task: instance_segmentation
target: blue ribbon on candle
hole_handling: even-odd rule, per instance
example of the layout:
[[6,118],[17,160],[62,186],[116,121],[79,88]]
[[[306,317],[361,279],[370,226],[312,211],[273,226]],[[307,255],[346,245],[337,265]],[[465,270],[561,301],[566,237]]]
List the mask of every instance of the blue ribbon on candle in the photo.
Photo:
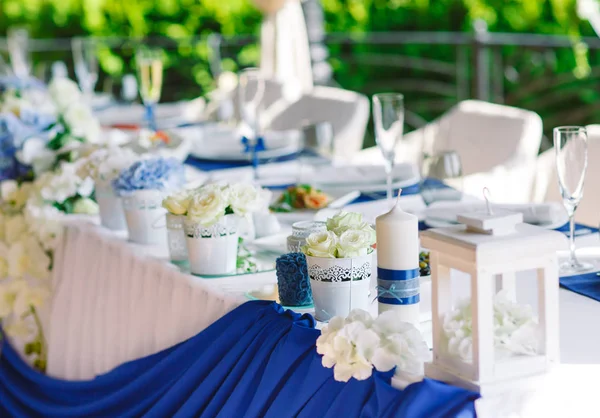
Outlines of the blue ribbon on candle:
[[378,281],[377,290],[379,303],[397,305],[408,305],[420,302],[420,280],[419,282],[420,273],[419,269],[405,270],[391,270],[378,267]]

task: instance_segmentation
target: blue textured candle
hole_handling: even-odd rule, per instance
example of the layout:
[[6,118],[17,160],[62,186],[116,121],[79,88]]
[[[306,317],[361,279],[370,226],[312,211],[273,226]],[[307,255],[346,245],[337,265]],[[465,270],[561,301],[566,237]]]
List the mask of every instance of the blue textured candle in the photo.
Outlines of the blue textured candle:
[[276,270],[280,303],[286,306],[302,306],[311,305],[313,302],[305,256],[301,253],[291,253],[280,256],[276,261]]

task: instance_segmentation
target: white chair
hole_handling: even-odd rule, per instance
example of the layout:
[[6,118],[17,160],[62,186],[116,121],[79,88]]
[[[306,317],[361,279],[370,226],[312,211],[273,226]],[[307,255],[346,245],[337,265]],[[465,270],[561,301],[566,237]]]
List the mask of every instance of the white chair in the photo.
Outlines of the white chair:
[[[597,227],[600,220],[600,131],[600,125],[587,125],[588,137],[588,163],[584,186],[584,196],[575,214],[575,220],[586,225]],[[555,149],[551,148],[543,153],[538,157],[536,179],[532,200],[536,202],[562,202],[562,197],[559,189],[556,168],[556,158]]]
[[[483,188],[488,187],[491,191],[494,200],[506,203],[521,203],[529,201],[535,177],[535,163],[542,137],[542,120],[536,113],[522,109],[480,101],[468,100],[459,103],[438,119],[423,127],[406,135],[402,142],[396,147],[396,158],[398,162],[409,162],[420,164],[423,153],[431,154],[444,150],[454,150],[460,155],[464,178],[464,192],[480,196]],[[375,147],[359,153],[353,161],[358,162],[383,162],[379,149]]]
[[304,125],[327,121],[331,123],[333,130],[336,156],[348,157],[359,151],[362,146],[370,112],[370,103],[367,97],[359,93],[332,87],[316,86],[312,91],[303,95],[296,101],[290,104],[286,103],[276,103],[265,116],[264,127],[275,130],[300,129]]
[[[209,102],[204,112],[204,118],[210,120],[232,119],[238,121],[240,120],[239,97],[239,93],[236,75],[233,80],[227,80],[228,83],[234,83],[233,85],[225,86],[214,91],[209,94]],[[265,83],[264,95],[260,106],[267,112],[274,104],[282,101],[288,104],[298,98],[298,95],[290,97],[285,90],[282,83],[272,79],[267,79]]]

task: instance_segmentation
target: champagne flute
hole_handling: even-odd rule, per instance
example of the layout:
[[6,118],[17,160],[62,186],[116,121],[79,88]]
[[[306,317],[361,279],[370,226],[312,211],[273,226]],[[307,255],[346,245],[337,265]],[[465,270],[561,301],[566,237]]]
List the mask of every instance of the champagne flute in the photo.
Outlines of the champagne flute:
[[11,66],[15,76],[20,79],[26,79],[29,77],[31,69],[31,63],[29,53],[29,33],[27,29],[20,27],[10,27],[7,32],[7,43]]
[[93,93],[98,79],[98,63],[97,54],[98,46],[95,40],[87,38],[74,37],[71,42],[73,55],[74,69],[80,88],[90,103],[93,97]]
[[257,179],[258,159],[257,152],[264,148],[260,134],[260,108],[264,97],[265,87],[265,80],[259,69],[253,68],[247,68],[240,74],[239,89],[239,95],[240,115],[243,121],[248,127],[250,131],[248,138],[244,138],[246,149],[249,152],[253,168],[253,176],[255,180]]
[[395,160],[395,148],[401,139],[403,134],[404,112],[404,95],[396,93],[381,93],[373,95],[373,110],[376,142],[381,151],[384,158],[384,165],[386,173],[387,195],[388,202],[393,203],[392,177]]
[[588,137],[585,127],[577,126],[555,127],[553,131],[559,187],[563,200],[563,204],[569,216],[570,230],[570,255],[569,260],[560,266],[560,275],[568,275],[588,271],[594,267],[590,264],[581,262],[576,258],[574,236],[575,238],[575,229],[574,214],[583,196],[585,174],[587,166],[588,150]]
[[161,94],[163,77],[163,68],[162,51],[150,49],[139,49],[136,54],[136,61],[138,72],[140,95],[146,109],[146,117],[151,130],[156,131],[157,129],[155,115],[155,105],[159,102]]

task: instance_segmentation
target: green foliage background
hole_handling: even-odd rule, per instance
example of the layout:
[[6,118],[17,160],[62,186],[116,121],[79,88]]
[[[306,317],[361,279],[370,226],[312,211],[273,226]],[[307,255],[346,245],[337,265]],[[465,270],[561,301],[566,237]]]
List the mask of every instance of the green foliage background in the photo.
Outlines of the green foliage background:
[[[582,36],[595,36],[588,23],[580,21],[576,13],[576,0],[322,0],[327,32],[357,35],[368,32],[417,31],[447,31],[472,32],[473,22],[479,18],[487,22],[490,32],[504,32],[569,35],[573,41],[572,47],[547,53],[538,49],[525,50],[516,46],[500,48],[504,66],[512,65],[520,77],[504,80],[505,102],[534,109],[551,118],[559,109],[596,102],[599,97],[590,74],[590,65],[600,64],[600,56],[587,50],[578,40]],[[77,35],[142,38],[152,36],[162,36],[177,39],[193,36],[201,37],[196,41],[183,41],[167,51],[165,99],[176,99],[204,94],[215,86],[208,64],[209,50],[204,37],[217,31],[226,37],[240,35],[258,35],[261,15],[249,0],[3,0],[0,4],[0,35],[11,25],[27,25],[35,38],[66,38]],[[402,56],[424,58],[452,65],[457,62],[457,48],[447,45],[372,46],[367,44],[343,45],[338,43],[329,45],[335,81],[344,87],[370,94],[381,90],[406,88],[415,112],[425,119],[431,119],[462,98],[450,87],[457,82],[447,75],[432,73],[422,69],[400,69],[383,62],[387,57]],[[117,48],[104,48],[100,54],[105,88],[116,88],[123,73],[132,72],[131,61],[133,46],[125,44]],[[257,63],[259,55],[257,44],[223,47],[223,68],[230,70]],[[526,94],[519,93],[540,77],[546,81],[540,83],[545,90],[557,74],[568,74],[568,84],[574,82],[572,89],[560,87],[558,95],[550,100],[556,107],[535,99],[541,92],[533,88]],[[35,60],[49,62],[60,59],[70,63],[70,52],[64,51],[36,53]],[[413,81],[431,79],[434,83],[425,91],[406,83],[399,83],[399,79]],[[593,122],[598,108],[564,122]],[[468,84],[472,82],[472,57],[467,50],[465,71]],[[582,82],[587,83],[587,89],[579,88]]]

